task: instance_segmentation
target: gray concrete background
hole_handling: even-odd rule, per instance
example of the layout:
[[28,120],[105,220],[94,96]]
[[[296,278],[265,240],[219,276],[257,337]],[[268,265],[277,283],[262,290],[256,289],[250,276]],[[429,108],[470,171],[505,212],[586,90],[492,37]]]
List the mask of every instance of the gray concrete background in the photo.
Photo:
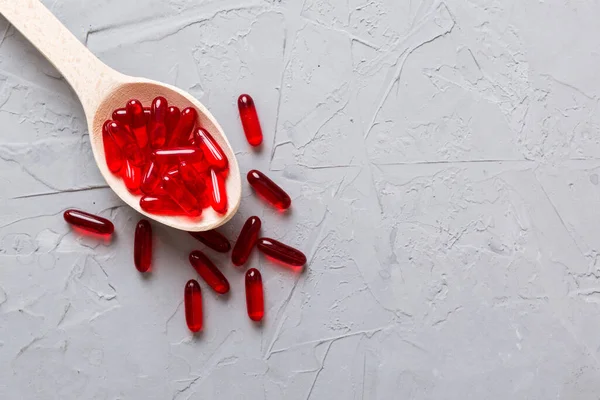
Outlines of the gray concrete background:
[[[154,273],[143,279],[132,266],[132,235],[138,216],[110,192],[94,165],[81,106],[63,79],[3,18],[0,22],[0,399],[10,399],[599,399],[600,270],[597,264],[599,246],[600,90],[600,4],[596,1],[445,0],[43,0],[46,5],[101,59],[121,72],[162,80],[190,91],[212,110],[229,136],[244,172],[253,167],[267,172],[291,193],[294,204],[290,215],[280,216],[256,199],[246,185],[240,213],[222,230],[233,240],[245,218],[256,213],[264,220],[264,233],[303,249],[311,259],[306,273],[297,276],[254,255],[249,263],[264,272],[267,314],[262,328],[254,326],[245,315],[243,277],[226,258],[209,253],[223,268],[233,287],[226,300],[204,289],[205,331],[195,340],[186,329],[181,301],[184,283],[195,275],[186,261],[189,250],[203,247],[185,234],[154,225],[157,236]],[[75,206],[113,219],[118,233],[110,246],[78,236],[63,222],[61,212]],[[235,100],[244,91],[256,99],[265,134],[266,147],[260,155],[250,151],[240,128]]]

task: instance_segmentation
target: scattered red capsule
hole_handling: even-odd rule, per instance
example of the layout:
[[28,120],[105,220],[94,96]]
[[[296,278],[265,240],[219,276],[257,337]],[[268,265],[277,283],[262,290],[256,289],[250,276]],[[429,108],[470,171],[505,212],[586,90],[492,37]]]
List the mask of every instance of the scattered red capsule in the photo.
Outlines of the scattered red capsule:
[[127,112],[130,117],[130,121],[129,125],[135,136],[138,144],[140,148],[144,148],[148,145],[147,124],[146,126],[147,120],[144,108],[139,100],[133,99],[127,103],[126,108]]
[[143,196],[140,200],[140,206],[142,210],[149,213],[161,215],[168,215],[172,216],[177,215],[185,215],[185,213],[178,204],[174,202],[167,194],[160,196],[155,195]]
[[149,136],[151,147],[156,149],[162,147],[166,142],[167,131],[166,124],[166,119],[168,112],[168,102],[164,97],[160,96],[153,99],[151,110],[151,116],[149,126]]
[[151,267],[152,255],[152,227],[148,220],[142,219],[137,223],[134,239],[134,263],[139,272],[143,273],[149,271]]
[[180,146],[186,144],[193,130],[197,120],[198,114],[195,108],[189,107],[184,109],[181,113],[179,121],[174,130],[170,138],[168,143],[168,147]]
[[304,266],[307,261],[306,256],[300,251],[296,249],[271,238],[260,238],[257,242],[257,247],[262,253],[275,260],[291,266],[298,267]]
[[241,94],[238,99],[238,105],[240,117],[247,140],[252,146],[258,146],[262,143],[263,137],[262,130],[253,99],[249,94]]
[[184,292],[184,302],[186,321],[189,330],[196,333],[202,329],[203,321],[203,310],[201,289],[199,283],[194,279],[187,281]]
[[189,232],[190,235],[208,247],[218,252],[227,253],[231,248],[229,240],[222,234],[215,230],[208,230],[210,231],[196,232]]
[[261,321],[264,316],[264,299],[262,278],[260,273],[256,268],[251,268],[246,272],[245,279],[246,300],[248,316],[254,321]]
[[212,194],[211,201],[211,207],[218,213],[222,214],[226,212],[227,208],[227,198],[225,186],[225,180],[223,176],[212,168],[211,167],[210,172],[211,194]]
[[127,108],[120,108],[115,110],[114,110],[112,115],[112,119],[120,123],[125,125],[129,124],[130,120],[130,117],[126,109]]
[[109,120],[103,125],[103,141],[105,157],[106,162],[109,169],[112,173],[116,173],[120,171],[123,165],[124,160],[122,152],[120,148],[114,140],[108,131],[108,126]]
[[232,252],[232,261],[234,265],[241,266],[246,263],[257,240],[261,226],[261,222],[260,218],[256,216],[251,216],[245,223],[241,230],[238,238]]
[[195,144],[201,149],[208,164],[219,170],[225,170],[228,166],[228,160],[221,148],[211,135],[203,128],[198,128],[194,134]]
[[142,177],[142,173],[141,168],[135,165],[130,161],[126,159],[124,171],[123,169],[122,173],[123,173],[122,177],[125,184],[130,193],[135,194],[140,194],[140,189]]
[[201,210],[197,201],[193,194],[192,195],[178,175],[174,174],[165,174],[162,179],[162,183],[164,188],[173,201],[179,205],[188,215],[195,217],[201,215]]
[[171,105],[168,109],[167,115],[165,119],[165,122],[167,130],[167,144],[169,140],[179,121],[181,113],[179,108]]
[[247,175],[247,180],[257,193],[269,203],[279,210],[285,210],[291,206],[291,199],[285,191],[269,178],[261,172],[257,170],[250,170]]
[[78,228],[100,235],[111,235],[114,230],[114,226],[112,222],[102,217],[78,210],[72,209],[64,211],[64,218],[66,222]]
[[207,256],[200,251],[192,251],[189,256],[189,260],[191,264],[196,271],[209,286],[217,293],[222,294],[229,292],[230,288],[229,282],[221,272]]
[[143,193],[148,195],[155,194],[157,190],[161,183],[162,177],[162,169],[160,164],[155,161],[150,161],[145,167],[143,171],[142,177],[141,184],[140,188]]
[[154,159],[160,162],[165,163],[177,163],[181,160],[184,160],[194,162],[201,162],[203,156],[201,151],[195,147],[173,147],[171,148],[166,148],[155,150],[152,154]]

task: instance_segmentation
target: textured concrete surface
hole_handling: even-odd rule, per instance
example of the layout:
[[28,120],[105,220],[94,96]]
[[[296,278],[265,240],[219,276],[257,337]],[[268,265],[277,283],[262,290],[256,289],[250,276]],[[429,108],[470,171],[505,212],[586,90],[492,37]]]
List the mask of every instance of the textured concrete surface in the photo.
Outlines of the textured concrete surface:
[[[138,216],[111,193],[94,166],[81,107],[63,79],[3,18],[0,24],[0,399],[533,399],[597,399],[600,393],[600,270],[598,265],[600,144],[599,3],[595,1],[444,0],[44,0],[57,16],[106,63],[124,72],[169,82],[190,91],[210,108],[228,133],[244,172],[253,167],[267,171],[293,195],[294,210],[284,217],[263,206],[245,186],[241,212],[222,230],[234,240],[243,221],[253,213],[263,217],[265,233],[305,250],[311,262],[303,276],[284,270],[254,254],[250,263],[263,271],[268,315],[262,326],[254,326],[245,315],[243,277],[225,258],[209,253],[220,262],[232,284],[232,295],[222,299],[205,289],[205,332],[195,339],[186,330],[181,302],[184,282],[195,275],[185,260],[190,250],[203,247],[183,233],[157,226],[155,271],[145,279],[132,266],[132,233]],[[60,213],[69,206],[95,211],[115,221],[118,234],[110,245],[77,236],[64,223]],[[249,150],[241,131],[234,100],[242,91],[254,95],[262,119],[266,145],[259,155]]]

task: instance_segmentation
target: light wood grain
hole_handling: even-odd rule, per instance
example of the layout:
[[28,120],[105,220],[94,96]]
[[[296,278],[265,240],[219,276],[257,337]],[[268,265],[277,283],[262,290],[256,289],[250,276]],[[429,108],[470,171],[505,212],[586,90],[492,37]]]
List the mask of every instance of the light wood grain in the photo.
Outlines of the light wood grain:
[[[229,142],[221,127],[206,107],[189,94],[176,87],[156,81],[124,75],[107,66],[96,57],[64,27],[56,17],[38,0],[0,0],[0,13],[34,45],[63,75],[77,94],[83,106],[86,115],[92,148],[95,160],[104,178],[117,195],[130,206],[142,214],[163,224],[186,231],[203,231],[213,229],[225,223],[237,212],[241,199],[241,178],[237,160]],[[216,214],[212,209],[206,209],[201,217],[194,219],[183,217],[160,216],[146,213],[139,207],[140,196],[135,196],[129,193],[120,177],[113,175],[108,169],[105,160],[101,128],[105,120],[110,118],[112,110],[124,106],[129,99],[136,98],[147,106],[155,96],[163,96],[168,99],[169,104],[182,108],[194,106],[199,112],[199,124],[209,131],[222,148],[229,160],[230,169],[226,184],[229,208],[225,215]]]

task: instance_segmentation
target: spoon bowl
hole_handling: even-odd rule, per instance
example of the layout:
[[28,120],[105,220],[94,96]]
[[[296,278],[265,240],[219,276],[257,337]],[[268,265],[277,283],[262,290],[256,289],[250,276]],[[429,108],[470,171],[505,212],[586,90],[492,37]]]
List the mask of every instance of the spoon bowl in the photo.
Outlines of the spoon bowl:
[[[162,83],[141,78],[134,78],[122,75],[123,82],[116,84],[114,88],[99,104],[93,117],[88,119],[91,145],[96,162],[103,176],[111,188],[120,198],[137,211],[163,224],[185,231],[203,231],[213,229],[227,222],[235,214],[239,207],[241,199],[241,181],[239,167],[234,153],[219,124],[209,111],[197,100],[187,93],[175,87]],[[107,119],[111,119],[112,110],[125,106],[128,100],[134,98],[140,100],[142,104],[149,105],[156,96],[164,96],[170,104],[182,109],[192,106],[198,111],[198,117],[197,126],[201,126],[211,134],[223,150],[229,161],[229,172],[226,182],[226,189],[228,201],[228,208],[226,214],[219,214],[210,208],[204,209],[201,216],[197,218],[182,216],[164,216],[147,213],[140,208],[139,201],[142,196],[131,194],[127,189],[122,179],[110,172],[105,161],[104,148],[102,134],[102,126]]]
[[[115,193],[126,203],[140,213],[162,224],[186,231],[204,231],[213,229],[230,220],[237,211],[241,200],[241,177],[236,157],[226,136],[216,120],[203,104],[189,94],[176,87],[152,80],[124,75],[107,66],[98,59],[62,25],[39,0],[0,0],[0,11],[63,75],[77,94],[85,111],[91,144],[95,160],[103,177]],[[111,173],[106,163],[102,135],[102,126],[107,119],[111,119],[112,111],[123,106],[131,99],[137,99],[148,106],[156,96],[164,96],[169,104],[180,108],[193,107],[198,111],[197,126],[201,126],[209,132],[221,147],[229,161],[229,172],[226,182],[228,208],[225,214],[218,214],[208,207],[199,218],[180,216],[164,216],[146,213],[139,205],[140,195],[133,195],[126,188],[123,180]]]

